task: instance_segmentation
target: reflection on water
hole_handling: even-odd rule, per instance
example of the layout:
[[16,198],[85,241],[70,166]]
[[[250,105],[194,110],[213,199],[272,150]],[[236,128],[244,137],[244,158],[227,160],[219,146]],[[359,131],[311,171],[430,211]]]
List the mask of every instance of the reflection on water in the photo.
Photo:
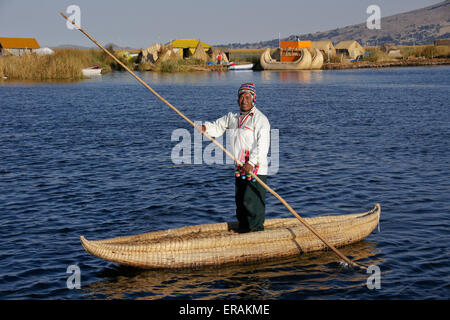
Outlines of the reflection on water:
[[224,72],[196,73],[177,73],[173,74],[167,73],[153,73],[149,72],[140,74],[143,80],[149,83],[161,82],[199,84],[203,83],[206,81],[228,80],[232,81],[236,79],[244,79],[254,77],[253,73],[256,73],[261,80],[268,82],[273,81],[285,83],[301,83],[308,84],[312,82],[321,82],[323,79],[323,70],[304,70],[290,71],[286,70],[276,71],[265,71],[257,72],[250,70],[240,70],[242,71]]
[[[112,269],[105,269],[97,276],[106,280],[94,282],[84,288],[84,293],[87,298],[130,299],[162,299],[166,298],[225,299],[237,298],[252,299],[266,299],[307,298],[305,292],[320,292],[330,288],[338,279],[340,289],[347,289],[366,285],[367,275],[364,271],[351,269],[343,267],[337,263],[335,255],[330,252],[313,252],[290,258],[254,264],[233,265],[218,267],[206,267],[198,269],[163,270],[142,270],[119,266]],[[383,262],[381,258],[373,258],[379,253],[374,242],[363,241],[356,244],[348,246],[342,248],[343,253],[356,261],[369,265],[373,264],[377,265]]]
[[311,71],[307,70],[303,71],[283,71],[279,73],[281,82],[299,82],[310,83],[311,79]]
[[320,70],[304,70],[290,71],[286,70],[276,71],[267,71],[255,72],[251,70],[241,70],[243,71],[225,72],[197,73],[178,73],[174,74],[160,73],[144,73],[139,75],[148,83],[163,82],[179,83],[200,84],[206,82],[222,81],[226,80],[233,81],[237,79],[244,79],[241,81],[246,81],[245,79],[254,77],[254,73],[258,74],[258,77],[263,81],[269,82],[273,81],[285,83],[300,83],[308,84],[314,82],[322,82],[324,71]]
[[279,71],[261,71],[261,79],[268,82],[273,81],[277,81],[284,83],[290,83],[309,84],[313,82],[321,82],[323,79],[323,70],[299,70],[295,71],[281,70]]

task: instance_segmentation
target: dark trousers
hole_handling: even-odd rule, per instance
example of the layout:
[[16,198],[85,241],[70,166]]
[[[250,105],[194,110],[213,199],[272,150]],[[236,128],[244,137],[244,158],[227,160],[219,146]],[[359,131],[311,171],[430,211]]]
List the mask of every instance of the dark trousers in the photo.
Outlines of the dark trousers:
[[[239,223],[239,228],[243,231],[260,231],[264,230],[265,212],[265,207],[266,189],[261,186],[257,181],[253,182],[244,179],[240,178],[236,178],[235,185],[236,216]],[[257,175],[265,184],[267,180],[267,175]]]

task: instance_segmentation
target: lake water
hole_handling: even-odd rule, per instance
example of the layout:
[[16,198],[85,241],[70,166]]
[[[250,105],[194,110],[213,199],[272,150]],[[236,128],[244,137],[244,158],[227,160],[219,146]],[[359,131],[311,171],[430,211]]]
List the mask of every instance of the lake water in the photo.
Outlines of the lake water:
[[[160,271],[125,268],[89,255],[80,245],[79,236],[83,235],[89,239],[101,239],[196,224],[234,221],[234,174],[232,166],[225,164],[199,164],[175,167],[170,154],[179,141],[170,141],[175,129],[185,129],[194,134],[189,125],[126,73],[112,73],[96,79],[72,83],[20,83],[0,82],[0,253],[0,299],[186,299],[449,299],[450,149],[450,66],[443,67],[290,72],[241,72],[162,75],[149,73],[141,75],[152,87],[192,120],[214,120],[230,111],[238,111],[236,93],[241,82],[254,81],[257,89],[257,106],[269,117],[273,129],[279,129],[279,169],[276,175],[269,176],[268,183],[303,217],[364,212],[378,202],[382,205],[381,226],[362,242],[342,248],[343,253],[366,265],[377,265],[381,270],[380,288],[371,290],[367,286],[368,273],[343,268],[332,252],[322,252],[262,263],[195,270]],[[286,208],[273,196],[267,195],[267,218],[292,217]],[[81,269],[81,288],[69,290],[66,284],[71,264]]]

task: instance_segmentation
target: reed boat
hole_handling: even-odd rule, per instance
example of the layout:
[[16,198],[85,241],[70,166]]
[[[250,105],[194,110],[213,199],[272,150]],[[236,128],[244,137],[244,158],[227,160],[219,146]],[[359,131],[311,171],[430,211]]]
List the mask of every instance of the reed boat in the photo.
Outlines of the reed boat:
[[[197,225],[95,241],[87,240],[84,236],[80,237],[82,245],[87,252],[100,258],[123,265],[151,269],[196,267],[261,261],[298,255],[302,253],[327,249],[328,247],[295,218],[266,219],[264,231],[245,233],[239,233],[237,222],[229,222]],[[304,219],[333,246],[339,247],[357,242],[365,238],[375,229],[379,222],[382,207],[376,203],[373,209],[363,213],[313,217]]]
[[294,61],[290,62],[281,62],[276,60],[271,57],[270,52],[270,47],[262,53],[260,57],[260,61],[261,67],[265,70],[307,70],[311,68],[312,58],[310,52],[306,48],[302,48],[301,53],[298,59]]
[[311,64],[310,69],[314,70],[319,69],[322,67],[324,60],[323,56],[320,50],[316,48],[312,48],[313,51],[312,56],[312,60]]

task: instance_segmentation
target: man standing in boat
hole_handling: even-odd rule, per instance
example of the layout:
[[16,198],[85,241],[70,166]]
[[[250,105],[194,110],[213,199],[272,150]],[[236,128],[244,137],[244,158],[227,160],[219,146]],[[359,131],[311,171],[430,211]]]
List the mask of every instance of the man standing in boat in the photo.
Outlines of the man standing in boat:
[[201,126],[197,126],[197,130],[205,132],[212,137],[218,137],[222,135],[226,132],[230,135],[234,155],[244,166],[236,168],[235,192],[236,212],[240,232],[264,231],[266,189],[257,182],[248,174],[251,172],[255,173],[265,184],[267,180],[268,162],[267,158],[270,142],[270,124],[267,118],[260,110],[256,108],[256,92],[254,83],[243,83],[238,91],[238,104],[240,108],[240,112],[235,113],[231,112],[213,122],[206,122]]

